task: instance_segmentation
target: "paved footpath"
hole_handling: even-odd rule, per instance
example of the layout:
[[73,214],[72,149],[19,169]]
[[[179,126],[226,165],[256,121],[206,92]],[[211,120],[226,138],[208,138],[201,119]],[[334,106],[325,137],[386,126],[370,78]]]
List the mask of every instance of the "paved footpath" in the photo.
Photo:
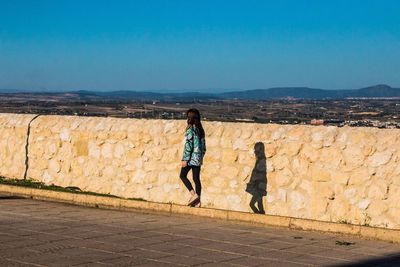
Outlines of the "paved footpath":
[[246,224],[234,223],[197,217],[189,217],[96,209],[57,203],[8,197],[3,195],[0,199],[0,266],[219,266],[350,266],[400,266],[400,245],[377,241],[369,241],[346,236],[299,231]]

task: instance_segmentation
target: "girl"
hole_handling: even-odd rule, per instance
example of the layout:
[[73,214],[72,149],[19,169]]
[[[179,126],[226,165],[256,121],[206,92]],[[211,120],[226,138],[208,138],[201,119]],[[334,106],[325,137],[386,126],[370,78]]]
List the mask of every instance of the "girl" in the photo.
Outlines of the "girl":
[[[187,124],[185,136],[185,141],[182,160],[181,164],[182,166],[180,173],[180,178],[191,194],[191,198],[189,199],[188,206],[192,206],[201,207],[200,199],[201,193],[200,170],[206,150],[205,139],[205,133],[200,120],[200,112],[196,109],[189,109],[187,112]],[[188,171],[192,169],[192,174],[195,185],[195,191],[190,181],[187,178]]]

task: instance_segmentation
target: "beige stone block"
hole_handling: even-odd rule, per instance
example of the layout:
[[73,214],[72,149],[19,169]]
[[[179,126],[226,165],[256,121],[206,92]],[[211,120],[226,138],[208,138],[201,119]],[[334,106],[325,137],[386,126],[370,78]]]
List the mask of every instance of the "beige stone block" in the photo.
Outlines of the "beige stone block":
[[275,143],[270,143],[272,144],[266,144],[265,147],[265,154],[267,158],[270,158],[276,155],[277,147]]
[[327,134],[326,129],[325,127],[314,127],[311,131],[311,145],[316,144],[320,144],[322,145],[325,135]]
[[369,156],[373,154],[376,150],[376,149],[373,145],[369,144],[368,144],[366,145],[362,148],[362,149],[364,156],[368,157]]
[[221,124],[214,127],[209,127],[208,130],[210,132],[210,136],[211,135],[217,138],[220,138],[224,132],[224,128]]
[[299,152],[301,149],[303,145],[302,143],[298,142],[290,141],[292,142],[286,142],[282,144],[278,151],[278,154],[284,154],[289,156],[290,157],[296,156]]
[[88,156],[91,157],[98,159],[100,158],[101,154],[101,150],[97,143],[93,141],[89,141],[88,144]]
[[400,231],[398,230],[393,230],[378,228],[369,227],[365,226],[361,226],[360,229],[360,236],[364,238],[373,239],[377,239],[391,242],[400,243]]
[[379,215],[381,216],[372,217],[369,223],[371,226],[378,227],[387,228],[391,228],[395,227],[396,224],[391,220],[391,218],[384,213],[385,214]]
[[101,149],[101,153],[102,157],[106,158],[107,159],[111,159],[113,156],[113,148],[114,146],[110,143],[106,143],[102,145]]
[[54,159],[51,159],[48,164],[49,169],[51,172],[56,173],[60,172],[61,169],[59,161]]
[[170,148],[165,150],[164,150],[162,154],[161,162],[163,163],[178,162],[180,161],[180,157],[178,157],[178,149],[176,148]]
[[88,141],[86,140],[79,140],[75,142],[74,143],[74,150],[75,154],[77,157],[82,156],[88,156]]
[[234,165],[222,165],[221,168],[220,173],[222,177],[225,177],[231,179],[237,179],[239,173],[239,169]]
[[318,196],[323,198],[333,200],[335,197],[335,192],[333,187],[332,184],[328,183],[314,183],[314,192],[318,193]]
[[249,148],[246,143],[244,139],[240,138],[237,138],[237,139],[233,141],[233,145],[232,146],[233,150],[248,150]]
[[299,157],[296,157],[292,159],[291,164],[291,168],[297,177],[298,176],[307,176],[307,175],[309,168],[309,163],[308,161],[304,159]]
[[285,168],[289,168],[290,166],[290,162],[288,157],[284,155],[276,155],[278,156],[274,156],[271,160],[275,169],[277,170],[281,170]]
[[206,144],[207,148],[218,147],[220,143],[220,139],[219,138],[211,137],[206,137]]
[[162,156],[163,156],[161,152],[159,147],[152,147],[144,149],[144,151],[143,155],[147,157],[153,161],[157,161],[161,160]]
[[147,210],[150,210],[160,212],[171,212],[171,204],[162,203],[146,202],[145,201],[146,205],[145,206]]
[[66,128],[62,128],[64,129],[61,129],[59,136],[61,140],[61,141],[65,142],[69,142],[71,141],[70,130]]
[[117,143],[114,148],[114,158],[118,158],[118,159],[122,158],[125,154],[125,148],[122,143]]
[[382,200],[387,198],[387,194],[388,188],[386,184],[384,183],[377,183],[371,185],[368,190],[368,197],[372,199],[378,199]]
[[247,165],[254,165],[256,161],[256,157],[252,151],[244,152],[245,151],[240,151],[238,154],[238,158],[237,163]]
[[295,141],[304,140],[305,142],[309,142],[309,140],[310,140],[307,134],[307,128],[305,127],[294,127],[288,131],[287,135],[287,139],[290,141]]
[[294,190],[288,193],[288,203],[290,206],[292,210],[298,211],[301,209],[305,208],[307,201],[305,194],[299,191]]
[[153,139],[151,135],[146,133],[142,134],[139,137],[139,141],[144,144],[149,144]]
[[172,205],[171,208],[171,213],[184,214],[201,216],[206,217],[222,219],[227,220],[228,216],[228,211],[222,210],[203,208],[196,208],[185,206],[176,205]]
[[0,184],[0,192],[2,192],[11,194],[16,195],[31,196],[32,194],[32,188],[28,188],[15,186]]
[[355,235],[359,233],[360,231],[360,226],[356,225],[347,224],[343,224],[328,222],[314,221],[295,218],[291,218],[290,224],[290,228],[295,229],[307,230],[320,231],[336,233],[350,234]]
[[310,204],[312,217],[314,219],[319,219],[319,220],[325,216],[327,210],[328,204],[328,202],[326,198],[320,197],[314,197],[311,202],[311,206]]
[[325,168],[324,167],[324,166],[314,164],[313,166],[312,164],[309,172],[311,177],[313,181],[320,182],[327,182],[331,180],[331,172]]
[[332,221],[339,221],[346,220],[347,218],[347,214],[350,209],[350,206],[348,201],[344,198],[339,196],[330,202],[329,208],[329,212],[331,215]]
[[46,156],[47,154],[48,158],[50,158],[56,154],[58,150],[58,144],[56,143],[51,143],[47,145]]
[[230,138],[224,138],[220,140],[220,145],[223,149],[224,148],[232,149],[233,145],[233,140]]
[[134,147],[136,148],[130,149],[127,151],[127,157],[128,161],[132,161],[134,160],[142,157],[144,153],[144,149],[139,147]]
[[308,144],[304,144],[299,154],[300,157],[309,161],[310,162],[315,162],[318,160],[320,153],[319,151],[314,148],[310,145]]
[[283,168],[285,169],[276,172],[273,178],[274,183],[279,186],[286,186],[290,184],[293,180],[293,174],[290,170],[289,168]]
[[42,158],[38,158],[33,161],[31,161],[32,167],[33,165],[35,169],[40,170],[44,170],[48,168],[49,161],[46,159]]
[[360,188],[354,186],[350,186],[346,188],[343,193],[343,196],[346,197],[350,204],[354,204],[359,196],[360,190],[361,192]]
[[286,136],[286,131],[284,127],[280,127],[278,126],[276,130],[272,130],[271,136],[272,140],[276,141],[276,140],[280,139],[284,139]]
[[394,137],[394,133],[398,131],[399,130],[390,131],[392,130],[379,130],[381,131],[377,131],[377,137],[376,139],[377,143],[377,147],[378,151],[383,151],[392,146],[395,141]]
[[337,184],[341,184],[346,185],[348,184],[350,178],[349,174],[344,172],[340,170],[334,171],[336,172],[331,173],[331,181]]
[[89,204],[94,204],[101,208],[107,208],[112,207],[110,208],[115,208],[119,209],[120,207],[121,199],[117,198],[109,197],[101,197],[97,196],[93,198],[95,203],[92,202],[94,201],[89,202]]
[[238,152],[230,149],[223,149],[222,152],[222,156],[221,160],[226,164],[234,163],[237,162],[238,158]]
[[320,153],[319,161],[324,163],[329,166],[333,169],[340,169],[340,164],[342,163],[343,159],[343,157],[340,149],[336,147],[327,147],[323,149],[322,149]]
[[357,145],[364,144],[365,140],[369,139],[368,138],[368,134],[364,131],[361,129],[358,131],[354,131],[356,130],[352,129],[351,134],[349,136],[349,143],[351,143],[353,145]]
[[80,164],[75,160],[74,159],[71,163],[70,168],[71,174],[76,177],[81,177],[83,173],[83,170],[81,164]]
[[374,218],[379,216],[388,210],[388,206],[387,206],[386,202],[385,202],[381,200],[373,200],[367,209],[367,211],[368,215],[372,218]]
[[362,199],[362,200],[358,202],[357,207],[361,210],[366,210],[371,202],[369,199]]
[[239,176],[242,180],[243,181],[248,181],[250,177],[252,170],[253,169],[248,166],[243,166],[245,167],[241,168],[241,172],[240,172]]
[[127,132],[123,131],[119,131],[115,132],[110,132],[110,138],[117,140],[123,140],[127,138]]
[[400,206],[396,206],[398,207],[390,207],[387,214],[392,218],[393,218],[393,219],[397,224],[398,226],[400,223]]
[[[243,129],[240,137],[244,139],[250,139],[252,136],[257,137],[255,136],[260,135],[260,132],[258,135],[257,132],[259,132],[259,129],[250,129],[246,127],[246,128]],[[254,139],[258,139],[256,138],[251,138]]]
[[351,172],[350,177],[348,184],[351,185],[359,185],[363,184],[367,181],[371,179],[371,176],[368,170],[364,167],[361,167]]
[[385,151],[381,152],[377,152],[368,158],[368,162],[371,166],[376,167],[378,167],[387,164],[390,160],[392,156],[392,152],[390,151]]
[[362,165],[364,162],[365,157],[363,152],[361,148],[353,146],[351,147],[347,146],[346,149],[343,150],[343,154],[345,162],[347,166],[357,167]]
[[165,123],[164,128],[164,134],[176,134],[178,131],[178,125],[173,121]]
[[400,193],[400,185],[395,184],[391,184],[389,187],[388,194],[388,203],[391,203],[391,206],[394,207],[400,208],[400,203],[399,199]]

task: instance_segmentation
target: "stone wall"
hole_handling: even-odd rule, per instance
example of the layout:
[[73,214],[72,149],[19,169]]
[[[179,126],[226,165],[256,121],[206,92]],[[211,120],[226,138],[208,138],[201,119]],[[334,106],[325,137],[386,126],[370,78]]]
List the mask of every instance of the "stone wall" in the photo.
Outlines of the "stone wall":
[[2,114],[0,112],[0,175],[9,178],[23,178],[25,170],[26,149],[25,151],[28,125],[35,115]]
[[[201,174],[203,186],[202,205],[206,207],[252,212],[250,201],[261,199],[267,214],[374,226],[400,229],[400,204],[398,200],[400,193],[400,131],[388,129],[286,125],[242,123],[203,122],[206,133],[207,151]],[[58,116],[40,116],[31,123],[28,178],[62,186],[77,186],[84,190],[106,193],[128,198],[140,198],[151,201],[185,204],[188,198],[188,193],[179,179],[180,161],[182,152],[185,121],[171,120],[148,120]],[[0,175],[13,177],[21,171],[8,175],[9,164],[2,167]],[[1,138],[12,134],[5,130],[11,123],[2,123]],[[22,159],[20,149],[6,156]],[[10,142],[23,144],[24,140],[16,141],[10,137]],[[1,143],[1,149],[8,146]],[[2,115],[3,121],[5,117],[14,115]]]

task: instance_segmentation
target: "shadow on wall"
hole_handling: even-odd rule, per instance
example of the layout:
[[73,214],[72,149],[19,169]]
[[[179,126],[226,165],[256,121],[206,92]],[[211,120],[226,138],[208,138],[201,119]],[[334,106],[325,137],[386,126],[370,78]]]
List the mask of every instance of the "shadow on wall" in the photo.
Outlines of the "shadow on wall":
[[266,162],[265,149],[263,142],[257,142],[254,146],[254,151],[256,158],[255,166],[252,171],[250,179],[246,186],[246,190],[245,191],[252,195],[251,200],[249,204],[254,213],[265,214],[265,211],[263,203],[263,199],[267,194],[266,188],[267,188]]

